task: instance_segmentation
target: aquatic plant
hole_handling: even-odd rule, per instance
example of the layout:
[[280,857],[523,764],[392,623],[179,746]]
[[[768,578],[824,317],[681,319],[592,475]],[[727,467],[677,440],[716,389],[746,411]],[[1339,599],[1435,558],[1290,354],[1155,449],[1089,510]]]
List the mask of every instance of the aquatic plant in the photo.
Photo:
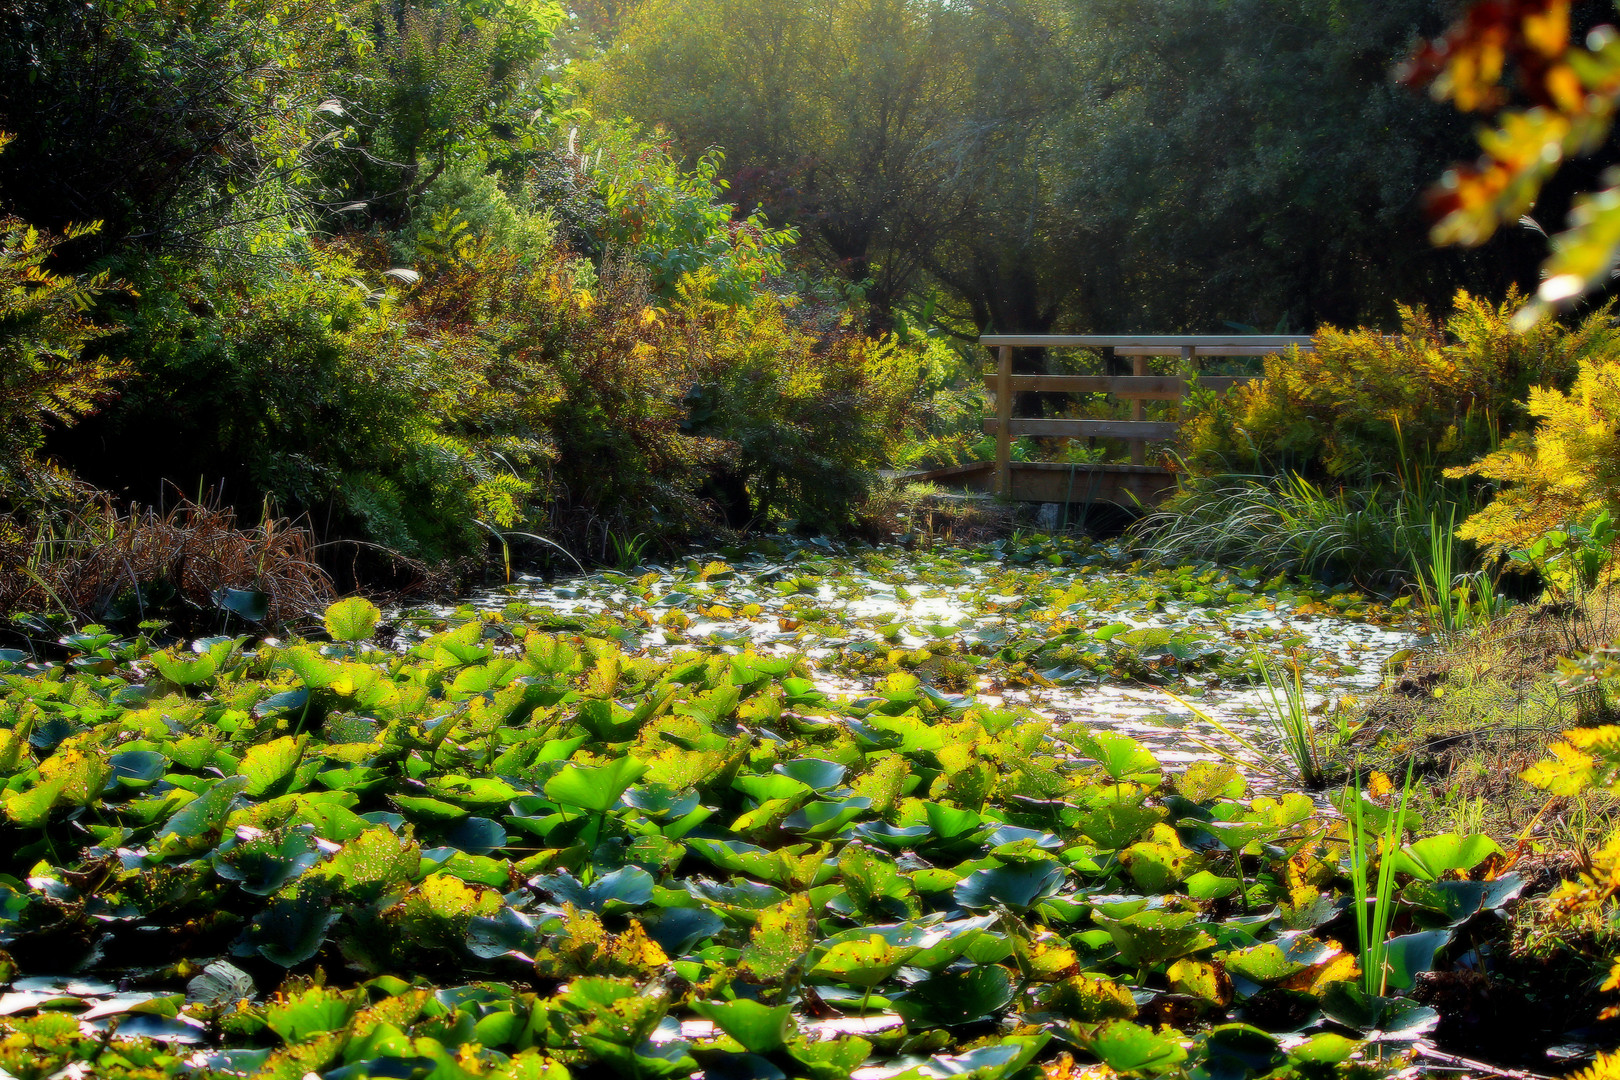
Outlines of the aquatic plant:
[[[1309,1076],[1350,1054],[1367,1021],[1337,999],[1350,970],[1345,945],[1328,934],[1343,886],[1325,822],[1305,795],[1249,800],[1236,769],[1208,761],[1171,776],[1139,742],[1119,733],[1060,731],[1043,719],[892,672],[853,700],[825,691],[802,656],[680,648],[654,655],[636,648],[652,621],[563,615],[525,604],[396,618],[387,649],[374,639],[382,612],[351,599],[326,610],[320,640],[207,639],[164,647],[91,629],[32,652],[0,652],[1,873],[0,930],[10,991],[1,1064],[37,1076],[78,1055],[111,1078],[174,1060],[148,1038],[182,1040],[221,1067],[256,1077],[455,1068],[496,1076],[563,1075],[601,1069],[677,1078],[740,1059],[795,1075],[842,1078],[867,1061],[892,1062],[925,1037],[927,1070],[1003,1077],[1064,1050],[1135,1074],[1225,1060],[1238,1044],[1266,1059],[1268,1074]],[[1282,984],[1314,986],[1331,1030],[1299,1046],[1234,1021],[1246,1000]],[[822,603],[817,558],[807,555],[773,581],[784,602]],[[1185,1031],[1157,1030],[1138,1018],[1172,997],[1202,1017]],[[737,579],[738,568],[716,560],[693,568],[685,588]],[[1435,1016],[1400,998],[1401,1022],[1378,1027],[1415,1036]],[[1418,879],[1439,865],[1416,846],[1390,873]],[[980,1042],[987,1022],[1017,1022],[1019,1035]],[[1455,911],[1437,947],[1487,907]],[[114,989],[134,964],[147,974],[134,992]],[[1394,901],[1418,913],[1433,897],[1402,893]],[[118,1029],[87,1047],[82,1024]],[[1288,883],[1309,867],[1310,896]],[[817,1000],[846,1014],[823,1021]]]

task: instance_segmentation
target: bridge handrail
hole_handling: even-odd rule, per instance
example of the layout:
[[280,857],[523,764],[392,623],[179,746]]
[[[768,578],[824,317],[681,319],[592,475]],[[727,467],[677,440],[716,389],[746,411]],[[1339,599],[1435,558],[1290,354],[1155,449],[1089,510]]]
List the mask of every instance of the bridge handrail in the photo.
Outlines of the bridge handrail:
[[[1055,335],[993,334],[981,336],[980,343],[997,351],[997,370],[986,375],[986,385],[995,393],[997,416],[986,422],[986,431],[995,433],[997,490],[1004,498],[1011,495],[1011,441],[1015,434],[1073,437],[1098,436],[1127,438],[1133,465],[1145,465],[1147,441],[1172,437],[1179,423],[1145,421],[1145,399],[1178,400],[1184,399],[1189,379],[1149,376],[1148,361],[1151,356],[1180,356],[1188,367],[1199,357],[1269,356],[1291,348],[1313,351],[1313,338],[1299,335]],[[1038,390],[1058,392],[1102,392],[1114,394],[1132,402],[1131,421],[1066,420],[1015,420],[1011,412],[1014,390]],[[1132,357],[1132,376],[1015,376],[1012,372],[1013,349],[1031,347],[1114,349],[1115,355]],[[1194,379],[1218,391],[1256,376],[1229,376],[1216,379]]]
[[983,335],[979,340],[985,347],[1088,347],[1092,348],[1159,347],[1177,349],[1188,347],[1234,347],[1249,346],[1277,351],[1293,345],[1309,349],[1314,339],[1307,335],[1029,335]]

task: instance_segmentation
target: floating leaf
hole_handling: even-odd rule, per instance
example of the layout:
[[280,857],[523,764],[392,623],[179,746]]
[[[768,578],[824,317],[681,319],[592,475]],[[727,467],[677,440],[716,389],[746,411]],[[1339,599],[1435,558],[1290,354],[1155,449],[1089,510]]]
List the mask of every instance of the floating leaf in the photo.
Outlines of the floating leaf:
[[376,605],[363,598],[352,597],[336,602],[327,608],[323,620],[328,633],[334,641],[347,642],[357,642],[371,639],[383,614]]
[[749,1053],[765,1055],[776,1052],[785,1046],[792,1029],[792,1005],[771,1007],[754,1000],[740,999],[726,1002],[698,1001],[692,1003],[693,1010],[710,1021],[738,1042]]

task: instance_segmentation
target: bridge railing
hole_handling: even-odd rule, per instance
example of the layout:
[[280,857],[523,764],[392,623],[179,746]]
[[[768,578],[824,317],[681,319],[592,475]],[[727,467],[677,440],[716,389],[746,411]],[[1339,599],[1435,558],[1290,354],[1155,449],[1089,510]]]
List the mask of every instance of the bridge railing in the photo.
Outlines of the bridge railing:
[[[1194,372],[1200,358],[1269,356],[1294,347],[1307,352],[1313,347],[1309,336],[1057,335],[984,335],[979,342],[996,351],[997,368],[985,376],[986,387],[995,395],[996,416],[985,421],[985,431],[996,436],[996,491],[1005,498],[1012,495],[1011,441],[1018,436],[1054,438],[1112,437],[1128,440],[1132,466],[1145,467],[1147,443],[1175,438],[1181,421],[1146,421],[1145,402],[1152,400],[1182,400],[1188,394],[1190,378],[1182,375],[1150,375],[1149,361],[1151,357],[1180,356],[1182,372]],[[1013,349],[1034,347],[1112,349],[1116,357],[1132,359],[1131,376],[1059,375],[1017,375],[1012,372]],[[1012,414],[1015,395],[1024,392],[1101,393],[1132,402],[1131,420],[1018,418]],[[1198,385],[1221,392],[1259,375],[1193,377]]]

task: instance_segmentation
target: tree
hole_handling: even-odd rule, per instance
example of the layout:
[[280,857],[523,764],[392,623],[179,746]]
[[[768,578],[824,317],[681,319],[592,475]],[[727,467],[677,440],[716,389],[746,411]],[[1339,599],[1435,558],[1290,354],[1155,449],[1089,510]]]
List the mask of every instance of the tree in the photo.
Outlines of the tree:
[[83,263],[126,243],[150,250],[188,250],[215,243],[219,230],[280,215],[307,162],[307,154],[330,129],[321,119],[321,65],[344,29],[335,0],[114,0],[93,4],[68,4],[47,0],[5,0],[0,5],[0,127],[16,136],[16,147],[0,160],[0,190],[9,211],[58,232],[75,222],[101,221],[94,245],[81,240],[71,251]]
[[549,143],[562,116],[546,62],[555,30],[564,18],[560,8],[548,0],[376,0],[362,9],[338,86],[348,126],[344,134],[344,153],[329,156],[322,175],[336,196],[334,226],[349,227],[366,218],[396,229],[410,217],[412,204],[448,169],[465,166],[498,170],[514,182]]
[[804,4],[766,4],[751,0],[652,0],[626,22],[615,45],[597,60],[587,77],[591,102],[599,112],[620,112],[670,128],[692,161],[713,146],[726,150],[736,200],[747,209],[762,207],[775,220],[799,226],[820,263],[863,291],[879,326],[889,324],[893,308],[917,285],[936,237],[970,212],[972,171],[962,167],[956,129],[966,110],[964,58],[972,47],[966,8],[939,0],[819,0]]

